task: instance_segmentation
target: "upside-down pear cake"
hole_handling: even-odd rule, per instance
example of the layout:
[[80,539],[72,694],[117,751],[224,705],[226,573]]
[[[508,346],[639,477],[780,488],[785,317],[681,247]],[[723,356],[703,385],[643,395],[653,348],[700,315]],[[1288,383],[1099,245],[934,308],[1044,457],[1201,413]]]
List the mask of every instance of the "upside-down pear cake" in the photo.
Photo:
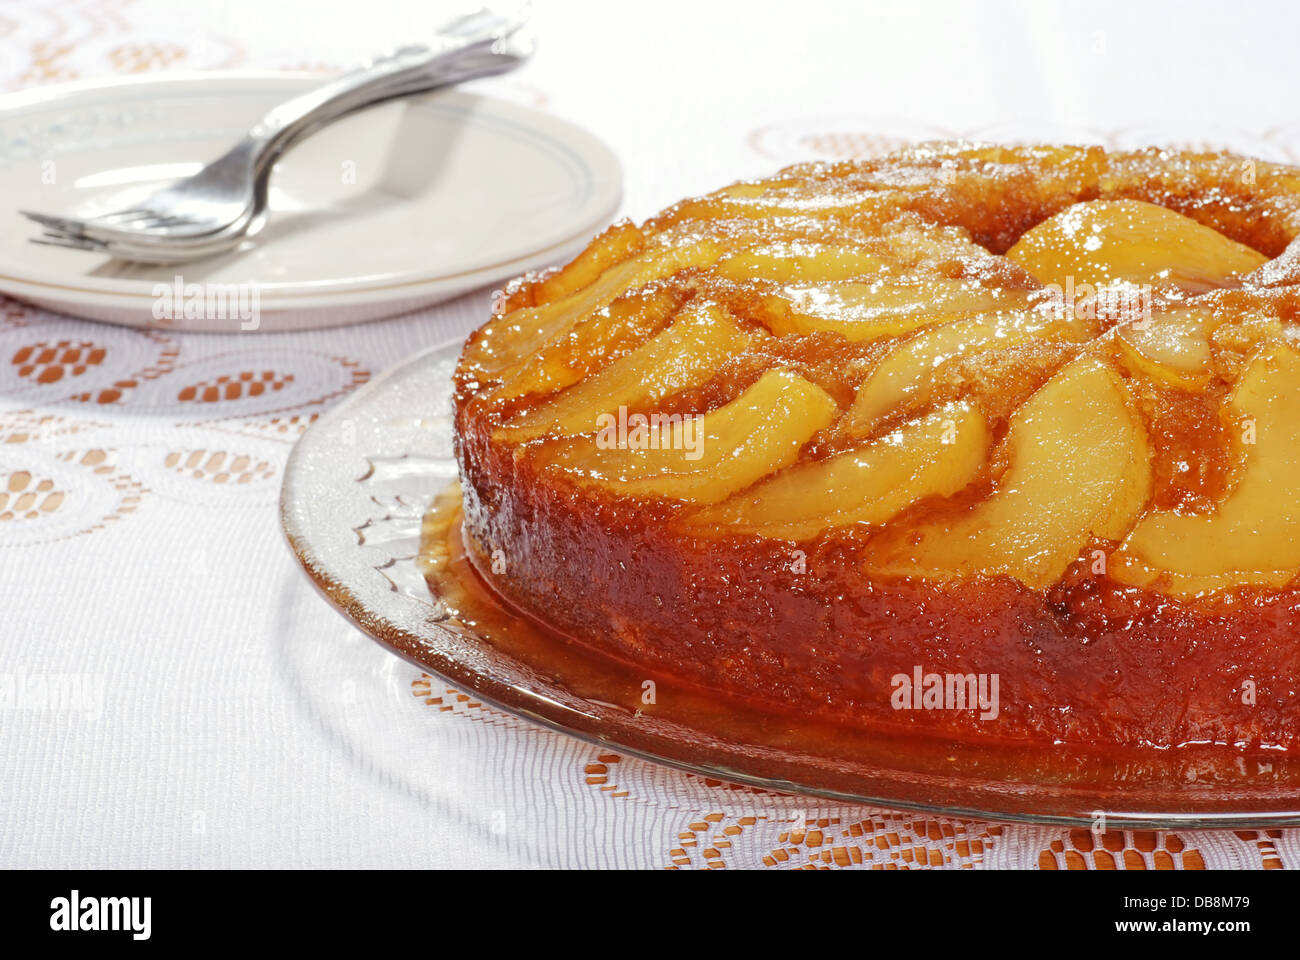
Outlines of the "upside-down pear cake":
[[[554,631],[638,666],[782,712],[959,736],[1088,744],[1226,743],[1249,749],[1300,746],[1300,325],[1300,186],[1300,170],[1223,154],[930,143],[875,160],[798,166],[676,205],[643,225],[616,223],[562,270],[516,282],[465,346],[456,377],[456,422],[467,550],[480,573],[507,602]],[[979,711],[960,704],[898,700],[899,677],[997,677],[998,709]]]

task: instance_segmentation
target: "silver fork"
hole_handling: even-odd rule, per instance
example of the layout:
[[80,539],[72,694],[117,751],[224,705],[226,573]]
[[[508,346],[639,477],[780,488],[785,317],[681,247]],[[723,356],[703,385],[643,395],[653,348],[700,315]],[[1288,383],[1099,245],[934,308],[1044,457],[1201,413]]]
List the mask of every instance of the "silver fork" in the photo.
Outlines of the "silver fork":
[[405,46],[274,108],[231,150],[198,172],[121,209],[91,217],[60,216],[24,210],[20,213],[44,227],[45,233],[31,242],[111,254],[122,259],[156,263],[184,262],[229,250],[262,226],[266,218],[269,180],[276,160],[293,145],[342,116],[383,101],[510,70],[525,61],[532,52],[532,39],[525,35],[526,14],[501,15],[486,9],[450,22],[439,31],[434,45]]

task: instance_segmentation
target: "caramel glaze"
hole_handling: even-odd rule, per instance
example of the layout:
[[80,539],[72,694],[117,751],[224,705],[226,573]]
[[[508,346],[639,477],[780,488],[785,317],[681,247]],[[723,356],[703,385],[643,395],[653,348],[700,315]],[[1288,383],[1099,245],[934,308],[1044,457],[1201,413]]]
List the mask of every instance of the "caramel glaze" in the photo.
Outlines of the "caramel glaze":
[[[1183,600],[1114,581],[1090,570],[1093,543],[1054,586],[1039,592],[1005,576],[938,582],[864,575],[861,561],[875,530],[834,529],[807,543],[700,532],[681,522],[686,505],[668,500],[623,498],[544,469],[535,453],[547,443],[507,444],[493,432],[536,398],[497,402],[478,362],[494,332],[490,325],[471,337],[456,378],[456,425],[468,553],[481,574],[512,605],[575,640],[626,661],[782,712],[812,715],[863,728],[916,729],[961,739],[1158,746],[1217,743],[1252,752],[1300,746],[1300,643],[1300,589],[1239,588]],[[1300,231],[1300,172],[1260,163],[1248,184],[1240,157],[1052,148],[1025,151],[1017,164],[999,147],[997,176],[979,151],[921,148],[899,159],[791,168],[770,182],[775,190],[821,184],[825,197],[859,199],[844,221],[818,227],[842,234],[888,207],[962,229],[993,254],[1005,252],[1023,232],[1075,201],[1098,198],[1135,198],[1171,207],[1275,259],[1242,287],[1196,298],[1217,310],[1256,311],[1293,323],[1300,301],[1290,286],[1300,275],[1286,246]],[[1195,508],[1217,501],[1232,479],[1220,408],[1225,385],[1189,392],[1129,382],[1154,450],[1154,506]],[[738,394],[779,356],[843,404],[892,342],[850,343],[836,334],[767,338],[759,351],[735,358],[706,383],[667,401],[661,409],[708,410]],[[890,706],[891,678],[916,666],[928,673],[998,673],[1001,715],[995,724],[957,710],[896,711]],[[1003,433],[1008,412],[1078,351],[1108,352],[1108,340],[1100,337],[1078,347],[1029,345],[1010,367],[985,371],[1005,387],[977,400]],[[644,228],[666,231],[742,215],[733,194],[722,192],[676,205]],[[561,273],[519,281],[499,300],[496,317],[564,295],[575,282]],[[896,522],[909,522],[979,501],[998,472],[995,461],[986,480],[948,501],[917,503]],[[985,263],[951,265],[953,276],[982,270],[1002,285],[1035,286],[1000,256]],[[846,446],[832,427],[805,447],[800,457],[818,459]],[[681,289],[727,299],[726,285],[687,273]],[[627,225],[617,225],[592,247],[637,243]],[[1254,703],[1243,703],[1243,682],[1255,682]],[[495,550],[507,561],[504,572],[492,572]],[[732,296],[733,311],[752,317]]]

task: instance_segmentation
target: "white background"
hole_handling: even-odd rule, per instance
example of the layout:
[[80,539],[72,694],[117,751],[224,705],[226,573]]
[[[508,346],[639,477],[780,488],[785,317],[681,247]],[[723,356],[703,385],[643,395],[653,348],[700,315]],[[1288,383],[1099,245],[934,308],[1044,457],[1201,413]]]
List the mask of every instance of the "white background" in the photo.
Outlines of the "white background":
[[[1034,864],[1064,830],[949,824],[937,840],[911,818],[726,792],[644,764],[619,760],[592,774],[599,751],[463,704],[444,712],[411,695],[418,674],[355,633],[308,587],[280,538],[274,504],[287,441],[240,421],[194,425],[174,404],[92,409],[15,377],[9,357],[26,342],[74,337],[108,345],[112,361],[148,353],[136,334],[26,311],[0,328],[0,432],[46,415],[56,418],[38,441],[0,447],[0,478],[68,448],[108,447],[120,471],[152,480],[138,510],[88,535],[30,546],[13,524],[0,528],[0,676],[56,678],[74,674],[92,686],[71,709],[0,710],[0,866],[702,865],[702,846],[680,847],[702,817],[717,813],[719,825],[759,816],[721,856],[733,865],[759,865],[797,820],[821,817],[893,838],[884,848],[854,840],[870,857],[925,856],[926,862]],[[1297,13],[1291,4],[1182,2],[732,3],[538,3],[539,54],[523,73],[482,86],[584,124],[608,141],[625,162],[628,213],[640,219],[679,197],[800,159],[819,135],[1022,129],[1053,137],[1149,133],[1151,139],[1208,138],[1286,153],[1295,133]],[[161,0],[11,0],[0,4],[0,85],[7,88],[121,72],[140,50],[155,50],[172,68],[340,66],[420,32],[449,5],[382,1],[172,3]],[[480,324],[488,303],[486,291],[426,314],[323,335],[181,338],[180,360],[219,371],[227,357],[297,368],[298,383],[325,390],[331,375],[296,358],[345,354],[374,374],[443,335]],[[248,449],[268,459],[273,475],[235,496],[170,476],[162,465],[169,450]],[[1218,833],[1182,838],[1212,864],[1257,866],[1270,855],[1300,863],[1292,834],[1269,846]],[[953,834],[985,837],[985,855],[961,854]]]

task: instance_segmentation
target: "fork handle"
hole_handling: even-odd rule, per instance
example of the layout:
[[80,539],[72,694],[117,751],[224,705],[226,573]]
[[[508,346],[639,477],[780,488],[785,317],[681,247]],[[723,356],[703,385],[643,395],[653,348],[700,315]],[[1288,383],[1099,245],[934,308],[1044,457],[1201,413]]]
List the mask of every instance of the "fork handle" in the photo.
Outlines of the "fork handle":
[[276,161],[290,146],[329,123],[357,109],[385,100],[509,71],[524,62],[531,53],[531,44],[511,42],[527,22],[524,16],[498,14],[486,9],[457,19],[439,30],[435,44],[406,45],[276,106],[251,129],[244,139],[217,162],[239,166],[250,165],[255,177]]

